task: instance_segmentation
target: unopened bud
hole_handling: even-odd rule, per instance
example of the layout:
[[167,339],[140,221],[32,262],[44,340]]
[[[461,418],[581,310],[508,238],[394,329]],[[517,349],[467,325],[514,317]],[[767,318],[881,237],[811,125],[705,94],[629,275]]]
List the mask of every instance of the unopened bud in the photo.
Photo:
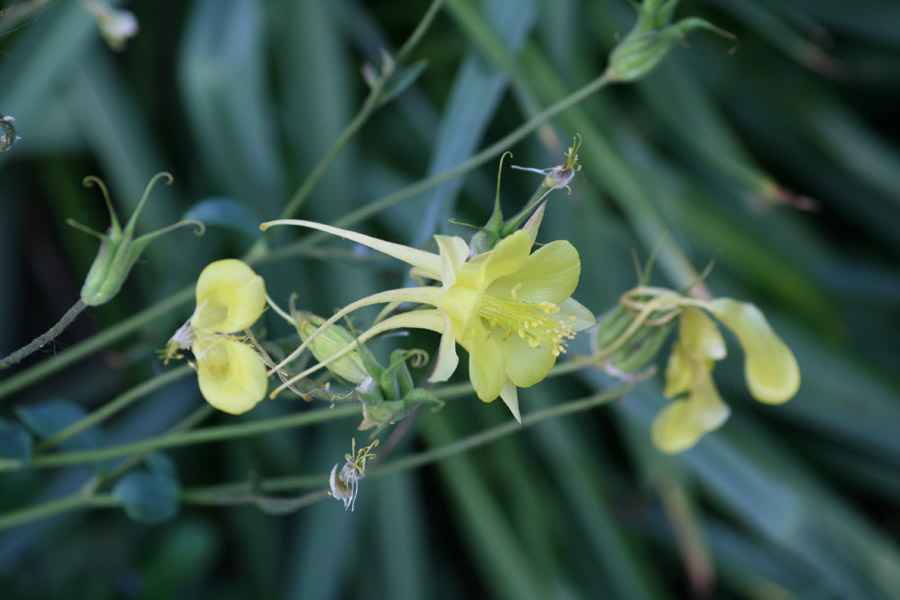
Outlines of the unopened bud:
[[[334,323],[316,336],[310,344],[309,348],[313,355],[319,362],[323,362],[356,342],[356,338],[345,328]],[[361,354],[362,350],[358,348],[328,364],[326,368],[339,377],[355,384],[362,384],[372,377],[367,369],[366,364]],[[323,318],[308,312],[299,311],[292,314],[299,335],[304,342],[325,322]]]

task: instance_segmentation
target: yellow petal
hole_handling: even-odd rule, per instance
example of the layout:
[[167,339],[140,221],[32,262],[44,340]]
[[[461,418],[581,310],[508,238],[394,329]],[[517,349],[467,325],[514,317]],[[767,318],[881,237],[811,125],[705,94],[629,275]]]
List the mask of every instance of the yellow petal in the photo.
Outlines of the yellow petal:
[[596,319],[593,313],[587,308],[573,298],[569,298],[558,304],[560,310],[555,317],[559,319],[569,320],[570,316],[576,319],[570,323],[576,332],[581,331],[596,324]]
[[[506,358],[506,375],[517,387],[529,387],[544,379],[556,362],[556,358],[551,352],[551,348],[544,344],[538,348],[534,348],[514,332],[507,340],[496,343]],[[493,341],[506,334],[505,330],[496,327],[492,336]]]
[[501,398],[521,426],[522,421],[519,409],[517,390],[516,386],[508,379],[507,379],[500,393]]
[[505,358],[496,341],[487,339],[487,330],[480,324],[480,320],[476,320],[468,348],[469,354],[469,371],[470,379],[478,397],[485,402],[491,402],[498,397],[507,379]]
[[480,266],[480,289],[485,289],[495,280],[520,270],[528,260],[532,244],[531,238],[527,232],[519,230],[500,241],[493,250],[489,252]]
[[685,308],[679,320],[679,343],[683,345],[686,352],[702,362],[720,360],[726,356],[726,349],[724,340],[715,322],[700,309],[690,308]]
[[285,219],[262,223],[259,228],[264,231],[273,226],[290,225],[305,227],[322,231],[347,239],[366,246],[384,254],[391,256],[418,268],[427,273],[434,279],[439,279],[441,271],[440,262],[438,255],[407,246],[389,242],[363,234],[315,222],[295,219]]
[[793,353],[771,328],[762,312],[753,304],[740,302],[727,298],[720,298],[708,303],[708,308],[717,318],[734,332],[743,348],[745,355],[745,376],[751,393],[757,401],[772,404],[784,403],[795,395],[800,385],[800,371]]
[[453,236],[435,235],[434,237],[438,245],[440,260],[440,271],[442,286],[445,290],[456,283],[457,274],[465,262],[469,255],[469,248],[465,241],[461,238]]
[[225,259],[211,263],[204,268],[198,279],[195,292],[198,309],[191,326],[219,333],[234,333],[248,328],[259,319],[266,305],[266,297],[264,281],[245,263],[236,259]]
[[266,369],[265,365],[253,349],[236,341],[222,338],[218,338],[209,343],[198,342],[191,348],[197,360],[198,383],[202,394],[209,404],[218,409],[233,414],[239,414],[249,411],[264,397],[267,387]]
[[706,433],[716,429],[723,424],[730,414],[730,409],[720,398],[708,370],[698,363],[694,363],[693,388],[689,397],[685,399],[673,401],[657,415],[651,427],[651,437],[654,445],[663,452],[671,454],[681,452],[690,448]]
[[456,342],[450,318],[447,314],[442,312],[444,324],[437,357],[433,373],[428,379],[429,382],[442,382],[447,380],[451,376],[458,366],[458,356],[456,352]]
[[546,301],[558,304],[570,297],[577,287],[581,269],[578,252],[570,242],[563,240],[557,240],[541,247],[531,255],[520,269],[510,274],[495,280],[490,286],[487,293],[500,297],[508,297],[510,288],[522,284],[516,293],[519,299],[528,302]]
[[664,395],[669,399],[689,391],[691,387],[691,362],[681,343],[676,342],[673,347],[667,363],[665,374],[665,384]]

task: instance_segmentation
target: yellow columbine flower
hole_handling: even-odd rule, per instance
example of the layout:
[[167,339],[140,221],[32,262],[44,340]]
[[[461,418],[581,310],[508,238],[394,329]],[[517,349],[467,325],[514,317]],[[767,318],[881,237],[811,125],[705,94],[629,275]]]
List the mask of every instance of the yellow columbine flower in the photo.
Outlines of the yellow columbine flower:
[[190,348],[195,357],[200,390],[205,399],[215,408],[233,414],[240,414],[249,411],[264,397],[267,387],[266,366],[253,349],[239,341],[233,334],[250,328],[262,314],[266,304],[264,280],[242,261],[233,258],[212,262],[201,272],[196,285],[196,309],[188,322],[177,331],[166,346],[165,360],[178,356],[178,349]]
[[[576,332],[595,324],[593,314],[571,297],[580,277],[580,260],[574,247],[567,241],[554,241],[531,253],[537,228],[518,231],[499,242],[493,250],[469,259],[469,248],[461,237],[435,236],[439,249],[436,254],[389,242],[354,232],[304,220],[280,220],[261,224],[263,230],[276,225],[294,225],[320,230],[349,239],[413,265],[412,274],[439,281],[442,285],[392,290],[375,294],[347,306],[322,325],[320,331],[357,308],[378,303],[411,302],[431,305],[436,308],[406,312],[386,319],[359,336],[358,344],[391,329],[412,327],[432,330],[442,334],[436,365],[429,382],[447,381],[458,365],[455,344],[463,346],[469,354],[470,379],[478,397],[486,403],[501,397],[516,419],[521,421],[516,388],[534,385],[545,377]],[[310,336],[283,364],[300,354],[314,337]],[[297,376],[305,377],[325,365],[326,361]],[[335,360],[356,346],[352,345],[328,360]]]

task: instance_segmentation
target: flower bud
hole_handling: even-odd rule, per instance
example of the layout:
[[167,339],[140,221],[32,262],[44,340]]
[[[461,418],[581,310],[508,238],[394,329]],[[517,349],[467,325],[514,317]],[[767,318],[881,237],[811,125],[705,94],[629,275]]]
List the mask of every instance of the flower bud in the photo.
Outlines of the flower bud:
[[[309,348],[313,355],[319,362],[323,362],[352,344],[356,343],[356,338],[344,327],[335,324],[330,326],[311,341]],[[361,353],[362,349],[358,348],[326,366],[330,371],[340,378],[358,385],[362,383],[371,377]],[[293,314],[298,333],[304,343],[326,320],[308,312],[300,311]]]
[[677,1],[662,3],[647,0],[638,8],[638,19],[634,27],[611,52],[607,72],[612,81],[623,82],[638,80],[654,69],[677,43],[684,42],[688,34],[698,29],[706,29],[730,39],[737,39],[732,34],[720,29],[703,19],[695,17],[685,18],[673,24],[669,23]]

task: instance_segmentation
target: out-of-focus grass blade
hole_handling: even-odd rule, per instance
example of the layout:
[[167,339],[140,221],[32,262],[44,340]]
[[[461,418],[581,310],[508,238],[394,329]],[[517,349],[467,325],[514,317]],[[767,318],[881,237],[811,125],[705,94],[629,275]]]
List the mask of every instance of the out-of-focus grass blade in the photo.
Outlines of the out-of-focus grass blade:
[[[500,102],[507,83],[507,75],[497,72],[475,49],[467,54],[457,72],[434,139],[427,175],[433,175],[449,169],[469,157],[477,147]],[[535,23],[536,11],[532,0],[491,0],[483,6],[484,18],[492,24],[498,42],[505,44],[514,51],[519,49]],[[459,177],[436,188],[420,199],[425,211],[414,243],[419,245],[427,243],[435,232],[443,231],[446,220],[452,215],[456,197],[465,180]],[[485,198],[484,210],[487,215],[492,202]]]
[[[450,504],[454,506],[457,516],[457,530],[465,543],[475,567],[481,574],[483,583],[497,598],[532,599],[536,600],[551,597],[545,583],[538,577],[531,560],[522,550],[520,542],[501,508],[485,486],[485,482],[469,456],[456,456],[441,461],[437,468],[445,481],[443,488]],[[430,415],[422,421],[422,433],[430,446],[438,446],[452,442],[459,437],[448,417],[447,410],[436,416]]]
[[[534,429],[533,434],[538,443],[540,456],[548,463],[556,484],[566,499],[565,513],[572,519],[567,528],[571,531],[579,531],[580,543],[590,550],[592,562],[599,567],[597,577],[609,596],[619,598],[662,598],[662,594],[653,577],[649,557],[638,548],[634,539],[627,535],[612,509],[612,481],[605,477],[606,468],[590,449],[591,443],[584,439],[573,422],[576,418],[547,421]],[[558,397],[558,395],[528,391],[522,397],[527,400]],[[546,400],[536,405],[547,405]]]
[[[681,457],[717,502],[752,529],[790,553],[797,560],[807,565],[832,593],[848,597],[873,598],[892,589],[900,589],[900,556],[887,540],[875,532],[853,511],[811,477],[774,438],[734,420],[724,430],[707,436],[692,450]],[[634,391],[623,406],[626,414],[646,424],[657,410],[658,402],[651,400],[652,388],[646,387]]]
[[179,63],[179,80],[182,97],[189,112],[195,143],[211,181],[222,182],[219,190],[253,205],[260,214],[275,216],[285,199],[287,191],[278,153],[278,142],[272,117],[273,107],[267,92],[268,82],[266,64],[262,5],[250,0],[239,0],[223,3],[212,0],[200,0],[194,5]]
[[426,537],[427,518],[422,509],[429,501],[421,496],[421,483],[413,473],[398,473],[388,478],[370,482],[364,479],[365,492],[373,497],[374,509],[370,514],[374,517],[373,538],[377,547],[385,549],[369,559],[377,565],[384,586],[372,587],[372,597],[405,598],[423,598],[433,594],[434,578],[433,572],[437,554]]
[[259,237],[261,233],[258,225],[262,221],[256,212],[246,205],[230,198],[218,197],[202,199],[185,213],[184,219],[196,219],[202,221],[206,225],[222,226],[238,231],[253,237]]

